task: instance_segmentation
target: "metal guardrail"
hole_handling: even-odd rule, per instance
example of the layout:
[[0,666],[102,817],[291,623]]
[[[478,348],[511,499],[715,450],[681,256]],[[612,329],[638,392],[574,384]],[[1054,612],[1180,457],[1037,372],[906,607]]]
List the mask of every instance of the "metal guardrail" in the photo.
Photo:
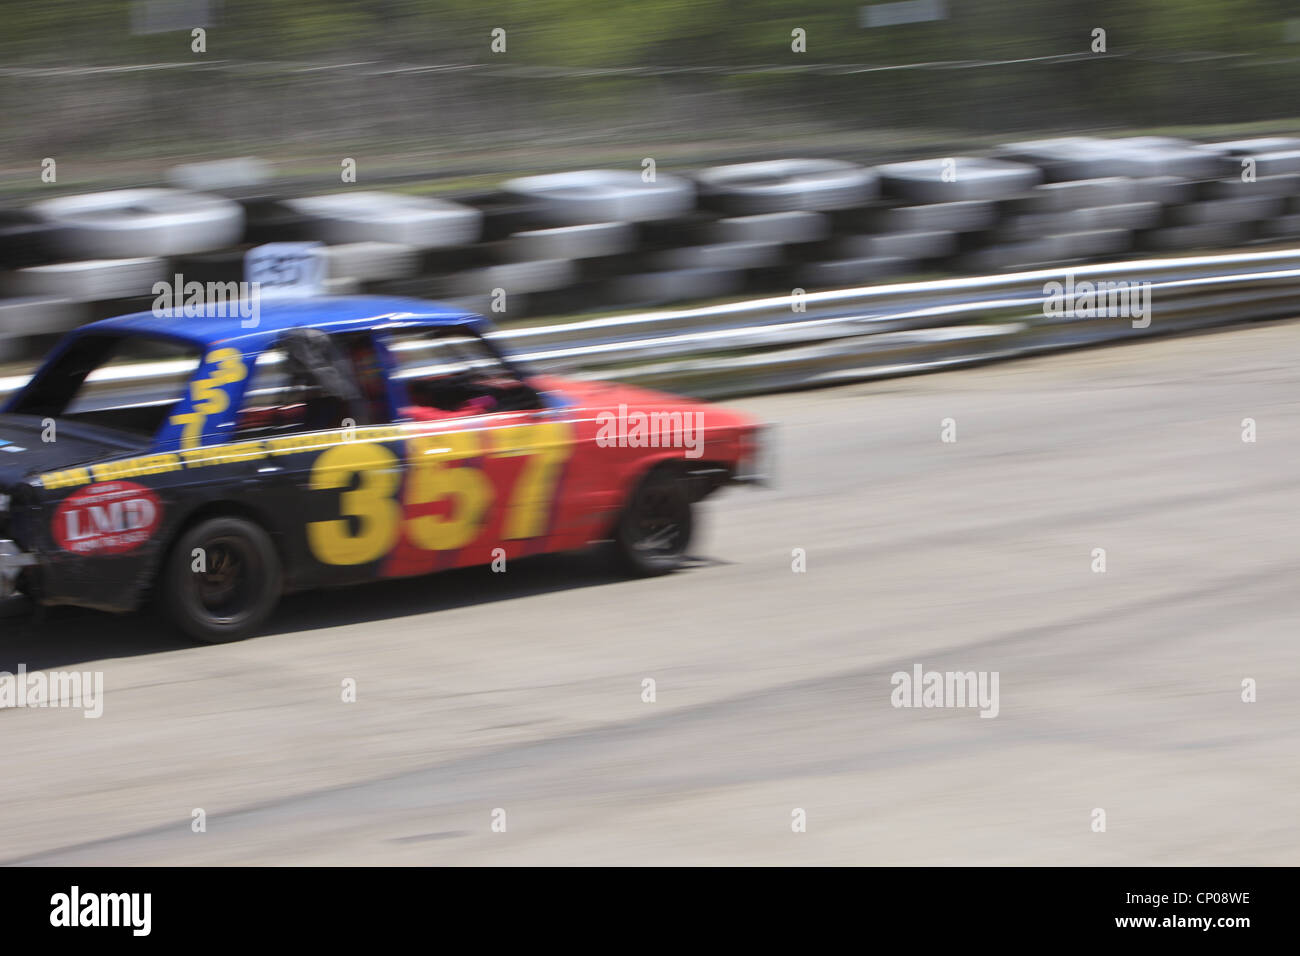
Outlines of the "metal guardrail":
[[[1142,260],[977,277],[945,279],[784,296],[692,309],[670,310],[494,332],[494,341],[540,370],[563,370],[584,377],[613,379],[712,398],[870,378],[1255,319],[1286,317],[1300,313],[1300,253],[1300,249]],[[1135,327],[1128,317],[1069,318],[1045,314],[1046,284],[1068,280],[1150,284],[1151,310],[1147,327]],[[129,388],[175,373],[171,362],[113,369],[114,384]],[[22,386],[25,375],[0,380],[0,398]]]

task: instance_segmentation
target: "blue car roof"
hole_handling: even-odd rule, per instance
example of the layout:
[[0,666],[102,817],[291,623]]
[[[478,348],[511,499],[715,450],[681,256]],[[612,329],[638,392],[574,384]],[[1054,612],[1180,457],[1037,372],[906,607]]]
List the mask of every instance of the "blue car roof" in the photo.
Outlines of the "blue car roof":
[[314,328],[330,333],[381,327],[468,326],[480,332],[490,329],[490,323],[481,316],[448,306],[410,298],[374,296],[341,296],[285,299],[263,299],[259,304],[256,328],[246,328],[234,302],[226,305],[224,312],[234,311],[235,315],[220,315],[221,307],[215,304],[191,307],[189,315],[180,309],[134,313],[92,323],[75,330],[74,335],[102,332],[159,336],[191,343],[207,348],[219,345],[235,345],[247,355],[271,348],[281,332],[293,328]]

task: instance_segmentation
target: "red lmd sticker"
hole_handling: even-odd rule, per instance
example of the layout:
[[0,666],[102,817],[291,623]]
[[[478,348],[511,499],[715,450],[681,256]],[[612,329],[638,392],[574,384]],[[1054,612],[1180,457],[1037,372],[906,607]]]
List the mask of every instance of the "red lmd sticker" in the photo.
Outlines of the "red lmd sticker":
[[55,538],[64,550],[80,554],[120,554],[132,551],[151,538],[159,526],[163,511],[159,498],[149,489],[135,483],[123,481],[111,481],[91,485],[73,494],[60,505],[54,516],[52,531]]

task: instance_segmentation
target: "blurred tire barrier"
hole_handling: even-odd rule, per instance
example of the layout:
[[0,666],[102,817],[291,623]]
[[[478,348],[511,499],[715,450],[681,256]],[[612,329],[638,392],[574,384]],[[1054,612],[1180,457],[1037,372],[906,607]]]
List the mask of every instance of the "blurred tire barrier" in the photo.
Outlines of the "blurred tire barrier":
[[1300,174],[1289,173],[1276,175],[1261,176],[1252,181],[1244,181],[1239,177],[1207,181],[1200,184],[1198,199],[1215,199],[1260,197],[1285,198],[1300,193]]
[[1214,178],[1221,174],[1225,164],[1213,150],[1200,149],[1196,144],[1167,137],[1139,136],[1110,139],[1087,137],[1067,137],[1010,144],[995,151],[998,157],[1037,166],[1050,181],[1083,180],[1121,176],[1137,178],[1159,176],[1172,176],[1191,180]]
[[923,232],[930,231],[977,232],[991,228],[997,223],[999,214],[998,206],[995,202],[958,200],[950,202],[909,206],[888,207],[868,213],[867,224],[883,232]]
[[1268,196],[1253,197],[1207,200],[1197,203],[1173,207],[1166,212],[1168,221],[1172,226],[1202,224],[1247,222],[1270,218],[1281,213],[1284,204],[1282,199]]
[[53,227],[42,218],[27,210],[0,210],[0,261],[12,267],[19,267],[48,261],[54,255],[52,241]]
[[[171,169],[167,180],[217,190],[217,196],[171,189],[127,190],[45,200],[25,209],[0,210],[0,291],[15,298],[91,302],[86,319],[136,310],[150,293],[153,271],[123,260],[151,258],[188,281],[225,282],[242,279],[242,257],[249,246],[274,241],[320,241],[326,244],[328,291],[464,299],[481,309],[489,302],[504,320],[622,308],[649,308],[697,299],[827,290],[931,274],[981,274],[1067,266],[1128,257],[1246,247],[1300,237],[1300,139],[1280,137],[1206,144],[1164,137],[1097,138],[1079,136],[1008,145],[993,158],[962,156],[872,167],[839,160],[809,158],[729,164],[678,175],[660,171],[651,179],[639,169],[600,169],[515,178],[496,188],[445,198],[343,186],[328,195],[279,196],[267,165],[253,157],[192,164]],[[6,342],[4,353],[35,358],[47,345],[24,319],[21,334],[0,326],[0,337],[32,337],[32,342]]]
[[459,196],[458,201],[478,210],[483,215],[481,237],[483,242],[494,242],[507,239],[519,232],[537,228],[538,224],[530,217],[531,207],[527,202],[504,192],[498,191]]
[[56,198],[35,203],[30,210],[52,226],[51,242],[61,257],[71,259],[100,259],[178,255],[219,249],[239,243],[244,227],[244,212],[238,204],[219,197],[168,189],[132,189]]
[[1133,233],[1123,229],[1098,229],[1077,233],[1068,233],[1055,237],[1063,242],[1063,259],[1095,258],[1121,254],[1131,249],[1133,245]]
[[301,241],[306,239],[312,223],[311,219],[289,208],[285,201],[272,197],[256,197],[242,201],[246,219],[245,242],[254,245],[273,242],[292,241]]
[[989,236],[999,241],[1021,241],[1053,235],[1069,235],[1073,233],[1112,229],[1131,231],[1156,227],[1162,221],[1162,206],[1153,202],[1140,202],[1073,210],[1054,214],[1034,213],[1005,217]]
[[652,183],[644,181],[640,172],[622,170],[588,170],[512,179],[503,185],[504,192],[528,203],[534,220],[549,225],[558,226],[616,222],[639,222],[668,219],[690,212],[694,206],[694,189],[688,180],[666,174],[657,175]]
[[[1107,342],[1118,342],[1250,320],[1294,317],[1300,282],[1300,248],[1264,252],[1147,260],[987,276],[902,283],[771,298],[700,308],[649,313],[497,331],[492,337],[519,359],[538,369],[592,378],[606,378],[712,398],[824,385],[930,370]],[[1061,289],[1083,290],[1083,283],[1123,285],[1137,295],[1148,289],[1149,301],[1136,300],[1132,315],[1116,313],[1112,299],[1105,315],[1072,315],[1061,301]],[[698,282],[698,289],[723,288],[734,274],[723,270],[680,271],[625,278],[629,282]],[[70,320],[69,303],[0,304],[0,323],[30,323],[42,308]],[[120,369],[116,374],[124,390],[171,370],[158,364]],[[0,380],[0,394],[20,387],[25,377]]]
[[1062,214],[1062,222],[1068,229],[1079,228],[1088,230],[1103,229],[1116,229],[1135,230],[1155,227],[1161,222],[1162,204],[1151,201],[1104,205],[1075,209]]
[[792,159],[731,165],[709,169],[696,175],[702,205],[735,215],[750,215],[798,211],[818,211],[850,208],[862,205],[878,197],[880,177],[876,171],[842,160]]
[[22,298],[7,298],[0,301],[0,359],[7,360],[24,357],[21,345],[28,336],[48,336],[68,331],[90,320],[90,313],[82,304],[60,299]]
[[1300,214],[1287,214],[1261,224],[1261,235],[1272,238],[1286,238],[1300,235]]
[[721,243],[685,247],[652,254],[652,264],[658,268],[673,270],[697,268],[716,269],[742,269],[775,267],[783,261],[782,244],[777,242],[750,241]]
[[1004,270],[1014,268],[1023,268],[1053,261],[1070,259],[1068,236],[1054,235],[992,245],[969,252],[959,260],[963,270],[975,272]]
[[837,250],[849,257],[889,257],[916,260],[941,259],[956,254],[958,247],[957,234],[950,231],[932,231],[928,232],[902,232],[873,235],[848,235],[838,242]]
[[1185,181],[1171,176],[1140,177],[1134,181],[1137,191],[1135,201],[1153,201],[1166,205],[1193,202],[1196,197],[1196,186],[1194,182]]
[[518,260],[556,259],[583,259],[630,252],[635,248],[637,240],[635,228],[629,222],[607,222],[519,231],[512,234],[506,241],[506,257]]
[[1219,157],[1220,176],[1239,177],[1243,159],[1250,159],[1254,161],[1256,175],[1262,177],[1300,172],[1300,139],[1284,138],[1263,138],[1204,145],[1198,147]]
[[734,294],[741,288],[741,274],[734,270],[711,268],[688,268],[661,272],[622,276],[612,281],[610,292],[615,302],[670,302],[679,297],[683,291],[691,298],[704,299]]
[[790,211],[720,219],[712,224],[711,237],[715,242],[775,242],[793,244],[813,242],[829,238],[831,234],[831,221],[820,213],[805,211]]
[[[166,278],[173,281],[176,273],[181,274],[186,282],[195,281],[200,283],[242,281],[244,277],[244,250],[239,248],[231,248],[210,252],[172,257]],[[149,287],[143,287],[133,294],[149,291]]]
[[1012,213],[1036,214],[1055,213],[1091,207],[1096,207],[1127,203],[1139,200],[1139,183],[1133,179],[1125,177],[1108,177],[1097,179],[1086,179],[1038,184],[1026,191],[1021,197],[1011,199],[1005,208]]
[[494,289],[502,289],[517,293],[527,293],[559,289],[572,284],[577,280],[577,268],[571,260],[556,259],[552,260],[538,260],[510,263],[459,272],[447,288],[450,294],[457,296],[487,296],[492,294]]
[[1008,199],[1040,183],[1043,173],[1034,166],[1001,160],[966,157],[955,158],[904,162],[877,167],[885,190],[888,194],[920,203],[935,203],[953,201]]
[[1245,223],[1234,222],[1204,223],[1172,226],[1151,231],[1145,234],[1144,243],[1148,248],[1165,251],[1188,250],[1210,246],[1232,246],[1247,241],[1250,237],[1250,230]]
[[905,274],[912,265],[911,261],[899,257],[883,256],[863,257],[819,262],[806,265],[799,274],[799,280],[808,286],[816,288],[834,287],[886,278]]
[[349,278],[360,281],[373,281],[406,278],[418,274],[420,267],[420,251],[414,247],[392,242],[367,241],[326,246],[324,252],[328,279]]
[[92,301],[124,298],[152,288],[155,282],[169,279],[166,261],[160,258],[142,257],[127,259],[112,259],[59,263],[28,267],[10,273],[5,284],[7,293],[22,297],[45,296],[78,301]]
[[478,239],[482,224],[482,215],[478,210],[456,203],[432,198],[371,191],[357,191],[316,196],[285,201],[284,206],[305,219],[306,238],[317,239],[328,243],[387,242],[427,249],[470,244]]

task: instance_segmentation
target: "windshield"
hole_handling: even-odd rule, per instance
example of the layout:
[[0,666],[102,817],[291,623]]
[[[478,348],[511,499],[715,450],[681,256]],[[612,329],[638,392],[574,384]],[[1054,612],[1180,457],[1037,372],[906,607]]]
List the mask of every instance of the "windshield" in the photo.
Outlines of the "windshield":
[[382,337],[394,364],[393,379],[404,387],[409,403],[399,409],[399,418],[422,420],[538,408],[540,404],[537,393],[520,374],[481,338],[471,331],[459,329],[423,329],[389,332]]

